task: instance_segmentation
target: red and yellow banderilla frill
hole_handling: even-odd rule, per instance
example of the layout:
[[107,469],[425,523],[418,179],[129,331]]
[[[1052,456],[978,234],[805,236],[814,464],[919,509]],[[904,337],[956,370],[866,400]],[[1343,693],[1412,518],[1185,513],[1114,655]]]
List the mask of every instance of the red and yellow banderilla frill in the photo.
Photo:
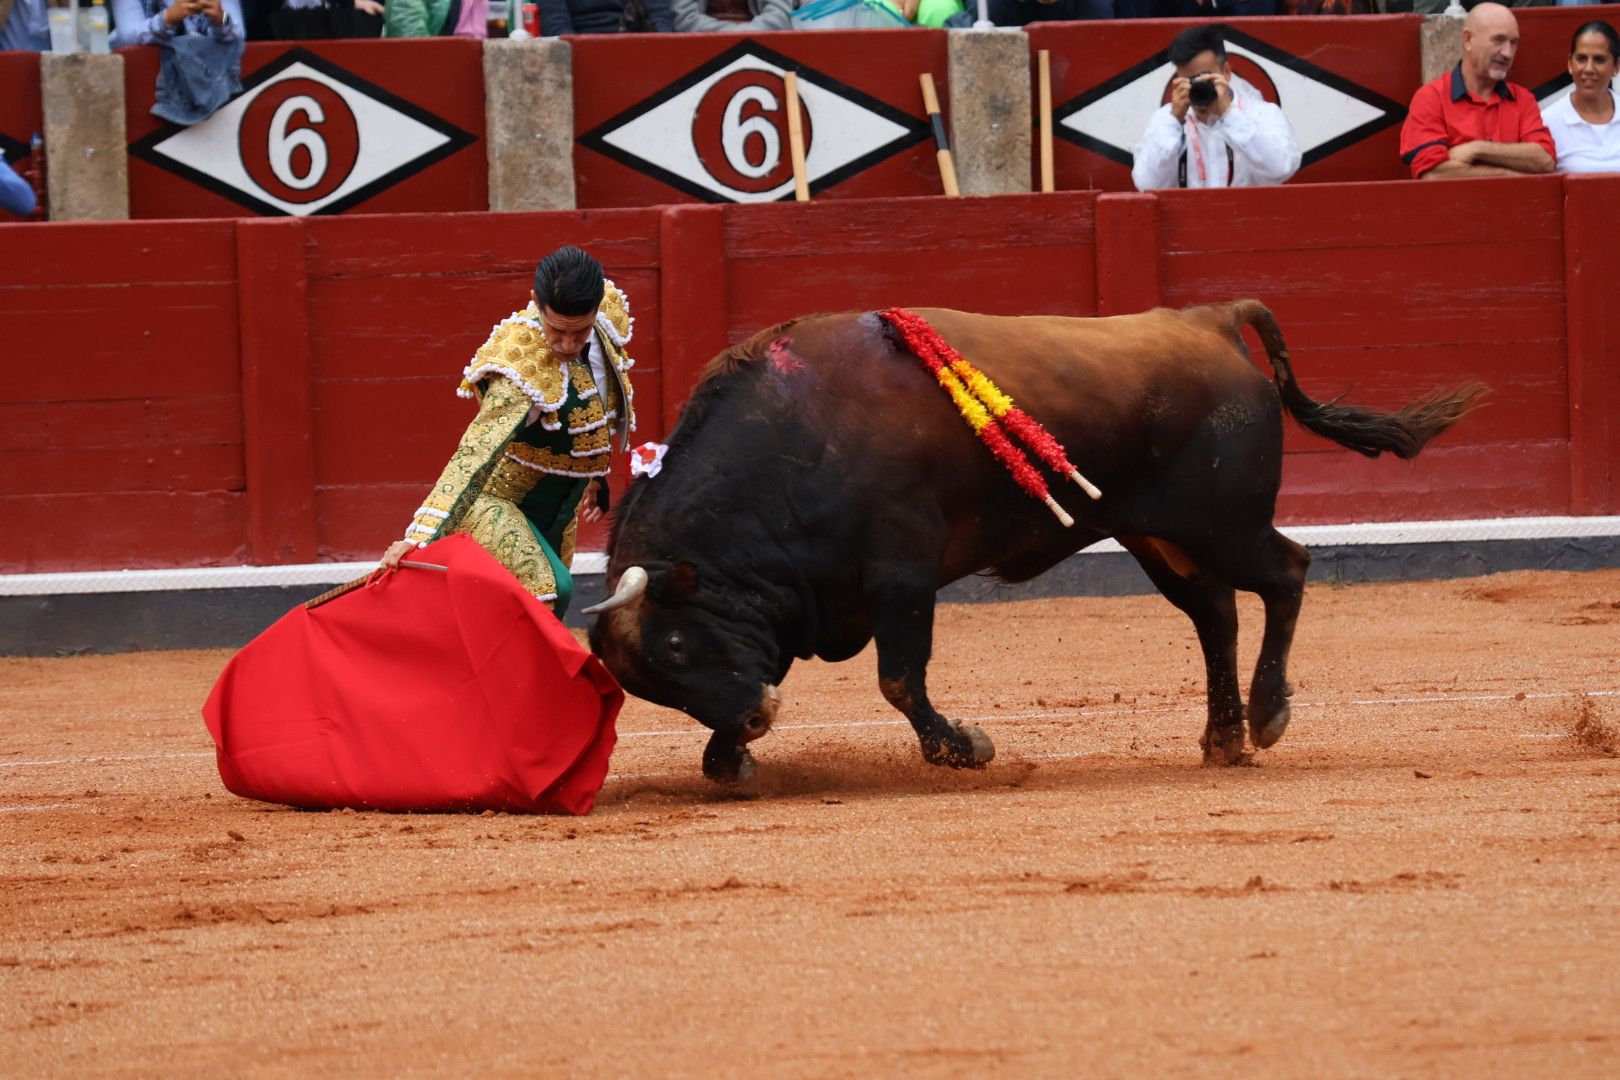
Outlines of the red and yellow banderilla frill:
[[1018,407],[991,379],[949,345],[923,317],[904,308],[889,308],[879,316],[893,326],[908,349],[924,364],[951,398],[965,420],[1026,493],[1047,505],[1065,527],[1072,526],[1073,519],[1052,497],[1043,477],[1020,448],[1009,438],[1009,431],[1053,470],[1068,476],[1094,500],[1101,498],[1101,491],[1089,482],[1069,460],[1063,447],[1043,426]]

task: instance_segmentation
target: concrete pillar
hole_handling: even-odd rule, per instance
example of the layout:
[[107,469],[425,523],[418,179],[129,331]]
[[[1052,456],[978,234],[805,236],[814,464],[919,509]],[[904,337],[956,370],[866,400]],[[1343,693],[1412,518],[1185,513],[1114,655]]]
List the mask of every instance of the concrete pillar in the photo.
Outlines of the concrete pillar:
[[51,220],[128,220],[129,212],[124,60],[116,54],[44,54],[39,58],[45,147],[47,158],[47,194]]
[[486,133],[489,209],[497,211],[539,211],[575,208],[573,87],[570,44],[554,37],[529,40],[490,39],[483,46],[483,66],[486,100]]
[[1424,17],[1420,30],[1421,79],[1426,83],[1451,70],[1458,62],[1461,56],[1462,45],[1461,41],[1463,18],[1440,15]]
[[1031,191],[1032,117],[1029,39],[1019,30],[951,30],[948,34],[950,136],[959,186],[963,196],[1019,193]]

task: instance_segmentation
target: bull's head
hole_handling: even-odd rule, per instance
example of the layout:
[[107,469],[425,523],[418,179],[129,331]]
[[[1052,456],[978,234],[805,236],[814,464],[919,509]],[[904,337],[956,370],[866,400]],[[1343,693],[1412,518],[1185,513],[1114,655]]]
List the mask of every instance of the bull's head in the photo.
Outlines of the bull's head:
[[703,755],[703,771],[712,780],[730,782],[745,778],[754,766],[745,745],[769,731],[779,704],[779,649],[769,618],[745,594],[701,582],[698,567],[689,561],[667,565],[631,566],[619,574],[613,595],[583,613],[598,616],[590,631],[590,645],[628,692],[655,703],[684,711],[714,732]]

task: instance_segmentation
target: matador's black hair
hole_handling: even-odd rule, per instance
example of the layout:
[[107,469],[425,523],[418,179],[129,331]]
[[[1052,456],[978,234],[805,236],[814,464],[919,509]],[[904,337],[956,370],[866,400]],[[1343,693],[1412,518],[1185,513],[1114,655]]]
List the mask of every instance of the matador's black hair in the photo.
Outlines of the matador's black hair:
[[545,257],[536,268],[533,287],[540,304],[563,316],[588,315],[597,308],[604,296],[604,272],[599,262],[581,249],[570,245],[558,249]]

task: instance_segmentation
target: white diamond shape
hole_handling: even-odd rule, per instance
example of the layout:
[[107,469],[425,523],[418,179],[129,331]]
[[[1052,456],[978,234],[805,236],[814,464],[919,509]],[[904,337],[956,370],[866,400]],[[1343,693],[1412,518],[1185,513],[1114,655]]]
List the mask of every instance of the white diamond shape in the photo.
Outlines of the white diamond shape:
[[[737,70],[755,70],[782,76],[788,70],[755,55],[745,54],[654,108],[605,133],[600,141],[733,202],[764,202],[779,199],[793,189],[791,179],[765,192],[738,191],[715,178],[701,160],[691,134],[693,116],[711,87]],[[801,101],[809,114],[813,135],[806,159],[807,182],[812,183],[910,134],[906,128],[815,82],[812,77],[800,69],[798,82]]]
[[[1228,40],[1226,52],[1245,57],[1261,68],[1275,83],[1283,110],[1303,154],[1308,155],[1312,150],[1385,115],[1383,110]],[[1174,74],[1174,66],[1167,62],[1062,119],[1062,125],[1129,155],[1139,140],[1150,114],[1161,106],[1165,86]]]
[[[153,145],[151,150],[290,215],[301,216],[315,213],[450,141],[450,137],[300,60],[232,100],[203,122],[183,129]],[[331,193],[307,203],[288,203],[267,191],[246,173],[239,148],[239,131],[244,113],[257,97],[281,81],[298,78],[322,83],[340,96],[352,111],[359,134],[357,160],[344,182]]]

